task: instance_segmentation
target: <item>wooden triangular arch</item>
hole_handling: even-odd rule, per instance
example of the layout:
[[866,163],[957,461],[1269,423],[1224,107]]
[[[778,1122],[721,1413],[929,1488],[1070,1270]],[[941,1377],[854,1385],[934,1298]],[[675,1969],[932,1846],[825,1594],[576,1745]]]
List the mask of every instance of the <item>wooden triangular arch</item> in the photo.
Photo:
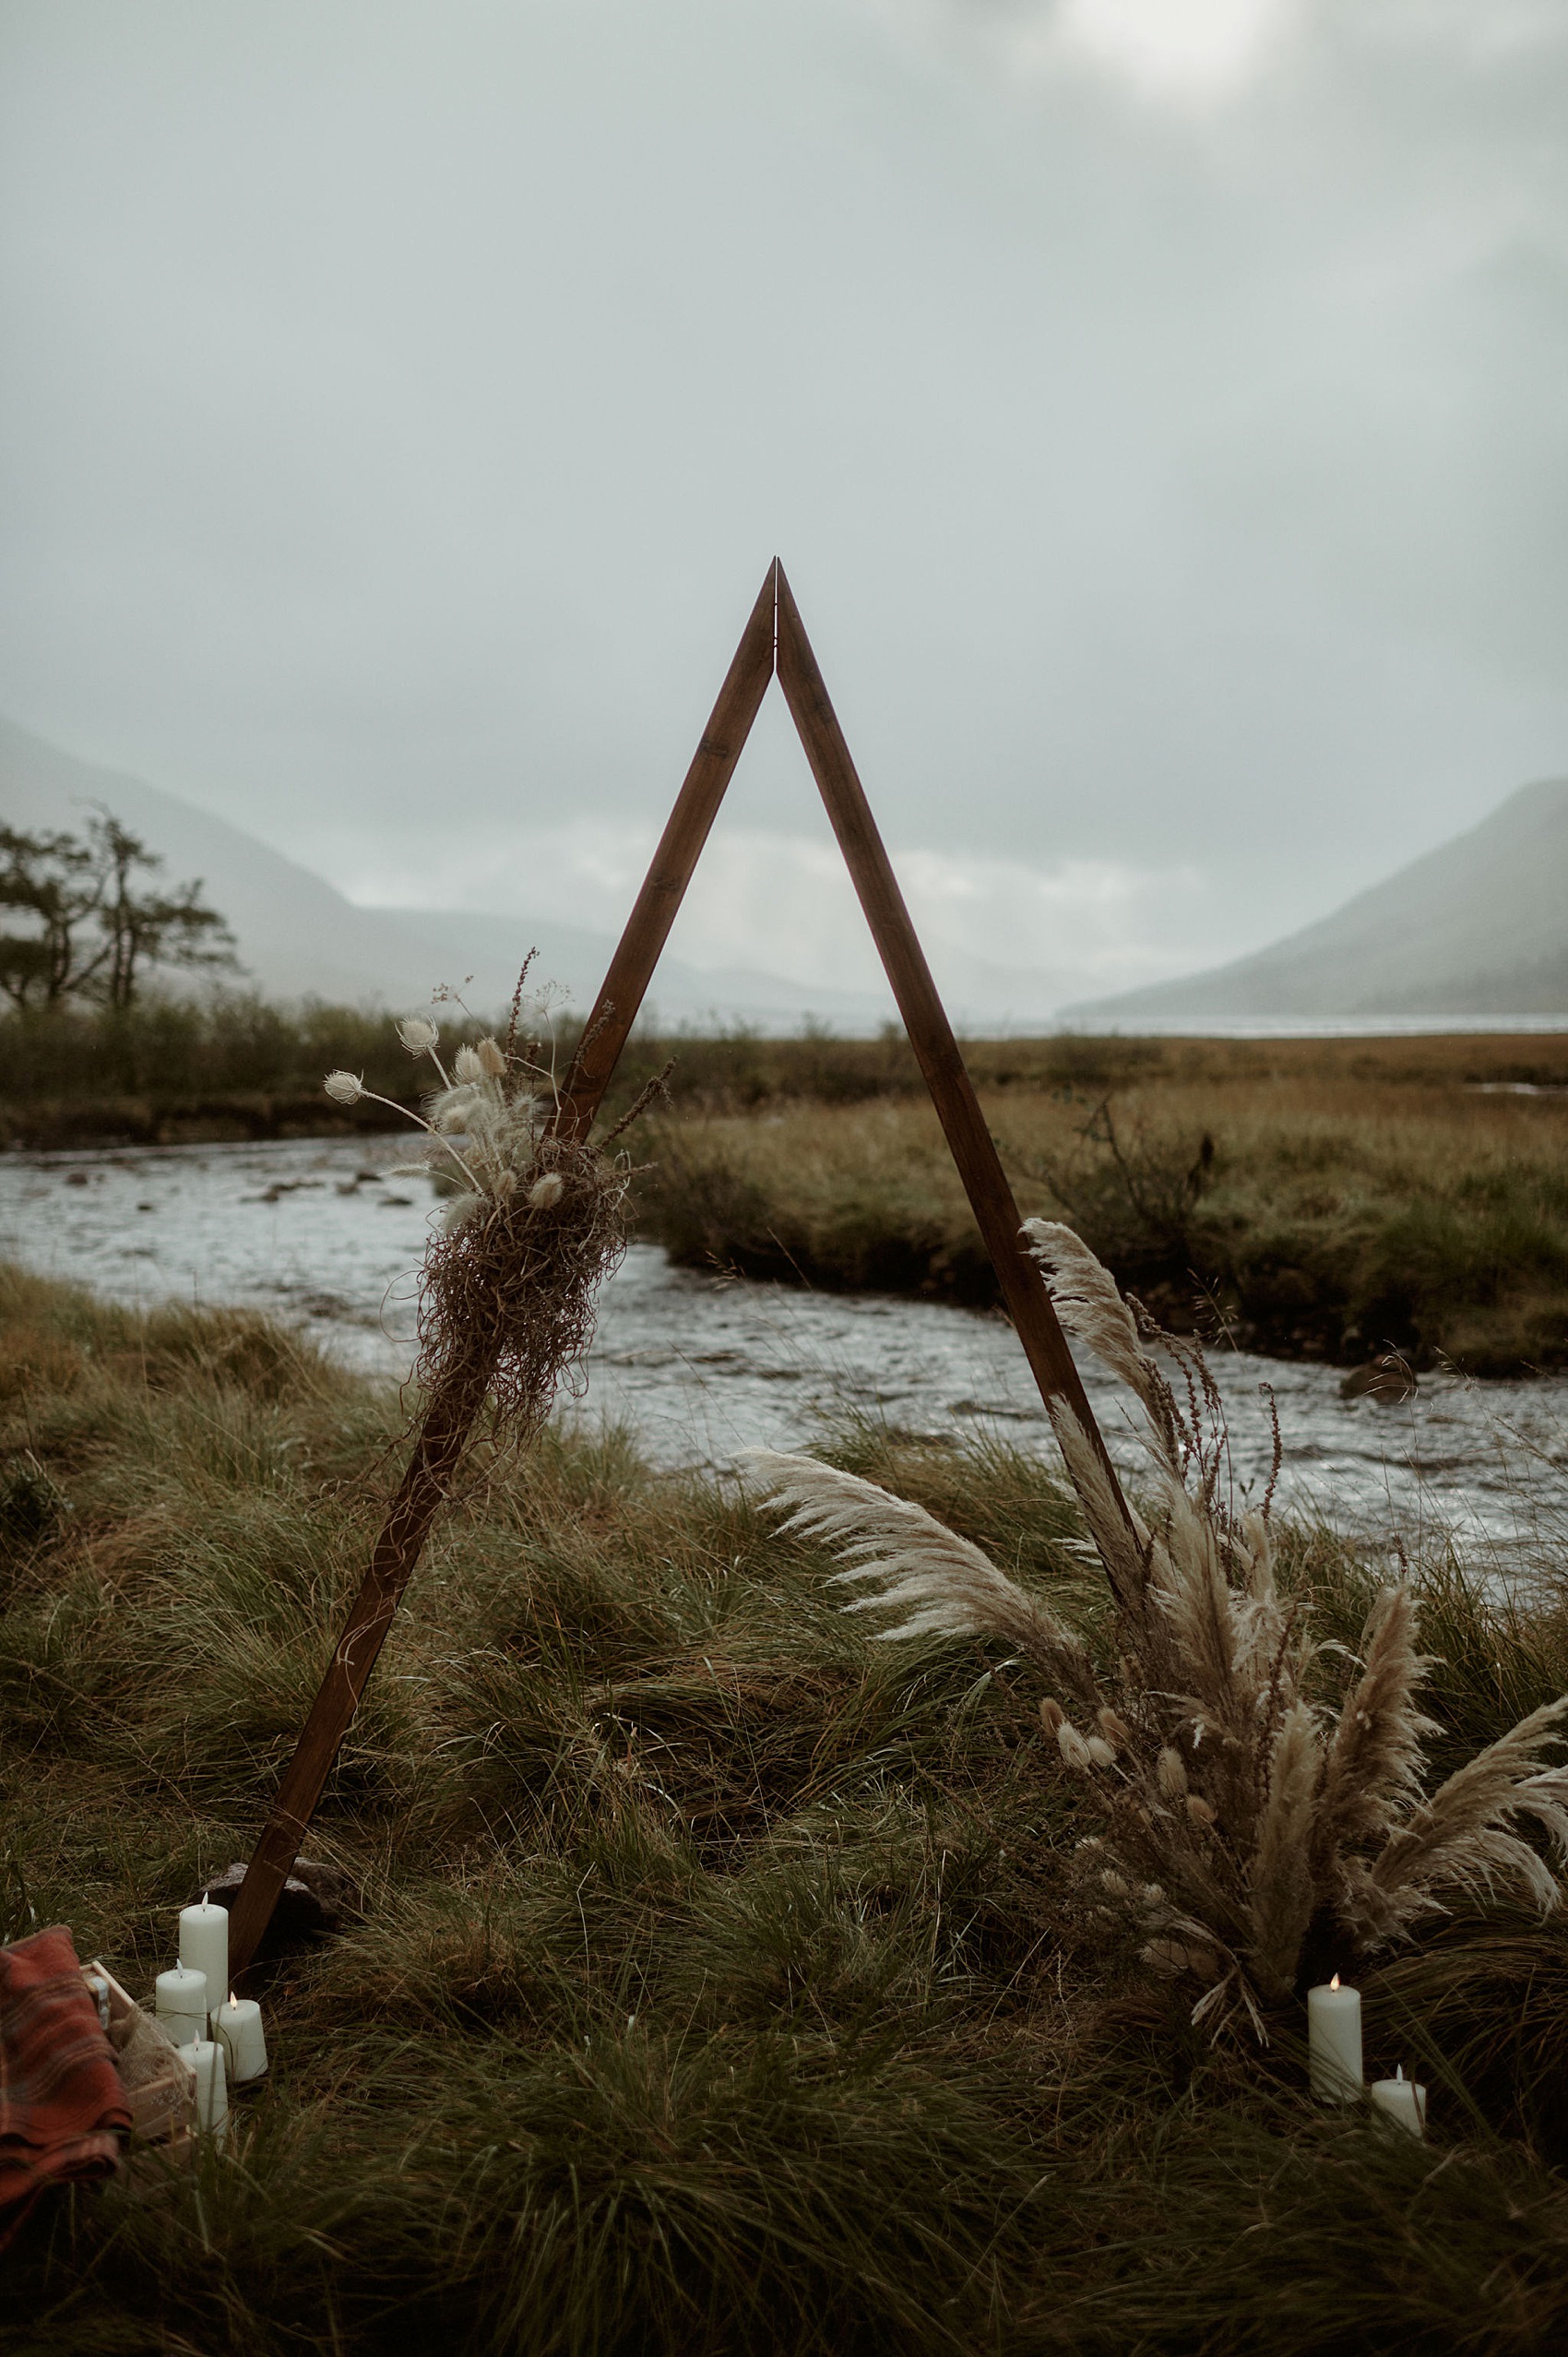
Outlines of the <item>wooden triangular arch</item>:
[[[580,1138],[589,1132],[770,681],[777,674],[1042,1399],[1069,1407],[1095,1447],[1113,1497],[1122,1494],[1048,1292],[1021,1243],[1019,1214],[779,563],[773,560],[604,982],[564,1088],[554,1126]],[[362,1586],[303,1728],[232,1909],[230,1930],[231,1973],[236,1980],[252,1962],[472,1425],[473,1406],[433,1396]]]

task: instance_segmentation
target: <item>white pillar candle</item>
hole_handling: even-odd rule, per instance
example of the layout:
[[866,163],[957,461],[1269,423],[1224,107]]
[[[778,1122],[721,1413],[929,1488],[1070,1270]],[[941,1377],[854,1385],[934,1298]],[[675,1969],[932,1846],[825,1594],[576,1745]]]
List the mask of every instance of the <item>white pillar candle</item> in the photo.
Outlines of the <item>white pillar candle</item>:
[[230,1985],[229,1962],[229,1919],[227,1910],[205,1897],[202,1901],[184,1908],[179,1918],[178,1961],[182,1966],[206,1973],[211,2007],[219,2005]]
[[208,2036],[208,1985],[205,1973],[183,1965],[157,1975],[155,1989],[155,2012],[160,2027],[173,2044],[181,2045]]
[[181,2045],[180,2053],[196,2073],[198,2125],[205,2133],[222,2134],[228,2115],[227,2085],[223,2050],[218,2042],[204,2038]]
[[1424,2137],[1427,2094],[1425,2085],[1406,2080],[1400,2065],[1395,2078],[1376,2080],[1370,2089],[1370,2099],[1373,2107],[1390,2121],[1419,2139]]
[[259,2078],[267,2069],[267,2056],[259,2005],[253,2000],[238,2000],[231,1991],[227,2003],[217,2008],[212,2017],[216,2037],[224,2049],[229,2079],[235,2087]]
[[1342,1986],[1336,1973],[1330,1983],[1312,1988],[1308,1994],[1309,2069],[1312,2093],[1322,2101],[1345,2102],[1360,2100],[1363,2084],[1360,1992]]

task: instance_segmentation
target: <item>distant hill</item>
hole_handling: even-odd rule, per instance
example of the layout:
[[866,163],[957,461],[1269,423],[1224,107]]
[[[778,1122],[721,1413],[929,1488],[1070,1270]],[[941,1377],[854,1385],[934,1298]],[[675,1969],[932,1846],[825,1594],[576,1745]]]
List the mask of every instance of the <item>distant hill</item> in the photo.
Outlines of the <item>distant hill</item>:
[[[592,1005],[615,942],[610,933],[504,912],[359,908],[321,878],[244,831],[151,784],[70,756],[11,722],[0,719],[0,820],[21,827],[80,829],[93,804],[103,804],[166,861],[172,879],[201,878],[208,899],[233,926],[249,984],[271,997],[410,1007],[424,1004],[434,984],[474,976],[469,1002],[480,1012],[500,1007],[509,999],[521,956],[538,946],[537,976],[564,984],[580,1012]],[[872,1033],[896,1015],[890,993],[809,986],[768,971],[743,968],[705,969],[666,956],[657,968],[647,1006],[660,1023],[714,1029],[743,1021],[773,1033],[797,1030],[808,1017],[845,1033]],[[1063,992],[1060,977],[995,965],[933,937],[925,944],[955,1023],[975,1029],[1045,1030]]]
[[1259,952],[1206,971],[1065,1008],[1059,1020],[1134,1028],[1143,1019],[1568,1015],[1568,779],[1523,787],[1474,829],[1421,857],[1326,917]]
[[[467,997],[479,1012],[499,1007],[509,998],[520,958],[533,946],[540,952],[535,974],[564,984],[579,1010],[592,1004],[614,945],[609,933],[506,914],[356,907],[321,878],[244,831],[151,784],[77,759],[9,722],[0,720],[0,820],[26,829],[80,829],[93,804],[102,804],[166,860],[173,879],[201,878],[208,902],[225,915],[236,934],[249,985],[285,1001],[311,995],[339,1003],[419,1007],[437,982],[475,978]],[[741,969],[708,971],[667,958],[657,970],[649,1004],[662,1022],[707,1025],[742,1020],[773,1030],[797,1027],[808,1015],[845,1030],[872,1030],[892,1012],[891,1001],[873,994],[805,988],[779,976]]]

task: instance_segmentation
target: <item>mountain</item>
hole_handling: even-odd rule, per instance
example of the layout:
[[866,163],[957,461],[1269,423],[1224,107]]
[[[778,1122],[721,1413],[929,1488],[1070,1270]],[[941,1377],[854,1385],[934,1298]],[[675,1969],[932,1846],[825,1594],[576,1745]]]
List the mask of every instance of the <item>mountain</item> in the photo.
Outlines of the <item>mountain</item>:
[[322,879],[229,824],[152,785],[71,756],[7,721],[0,720],[0,820],[21,828],[79,831],[100,803],[166,861],[172,879],[201,878],[208,903],[221,911],[237,934],[248,981],[272,995],[312,994],[352,1004],[367,997],[422,1001],[430,987],[406,934],[374,911],[356,909]]
[[[434,983],[473,982],[464,994],[478,1012],[505,1005],[524,953],[538,947],[537,977],[561,982],[579,1011],[592,1005],[615,943],[610,933],[505,913],[358,907],[317,875],[243,830],[151,784],[73,756],[0,719],[0,821],[21,828],[80,830],[94,804],[103,804],[165,860],[171,879],[200,878],[208,902],[225,916],[237,936],[246,982],[272,997],[411,1007],[424,1004]],[[895,1015],[890,994],[808,986],[766,971],[736,967],[708,970],[666,957],[657,968],[647,1005],[660,1023],[714,1028],[740,1021],[776,1032],[798,1028],[809,1017],[849,1033],[871,1033]],[[939,978],[951,992],[954,1019],[979,1023],[1013,1009],[1013,1025],[1043,1025],[1057,996],[1047,978],[997,967],[933,943]]]
[[[245,982],[271,996],[418,1007],[435,983],[474,978],[469,997],[479,1011],[500,1007],[509,999],[522,955],[538,946],[537,976],[562,982],[579,1009],[591,1005],[614,944],[607,932],[496,914],[358,908],[320,877],[246,832],[146,781],[81,761],[7,721],[0,720],[0,819],[19,827],[79,830],[94,804],[102,804],[165,860],[172,878],[200,877],[208,903],[222,912],[237,936]],[[868,994],[804,991],[778,976],[737,970],[710,974],[672,959],[659,964],[653,996],[661,1018],[681,1023],[738,1018],[768,1025],[795,1024],[808,1012],[844,1025],[875,1026],[885,1008]]]
[[[615,944],[610,934],[492,912],[398,908],[376,912],[420,946],[422,975],[459,984],[471,972],[475,981],[463,995],[476,1009],[504,1004],[511,995],[520,957],[533,946],[540,950],[533,976],[564,985],[573,1006],[585,1012],[597,995]],[[808,1017],[850,1033],[873,1031],[894,1014],[892,1002],[871,994],[805,988],[782,977],[743,968],[699,969],[667,956],[660,958],[645,1005],[657,1022],[712,1029],[741,1021],[772,1031],[797,1029]]]
[[1551,780],[1521,788],[1475,828],[1424,855],[1323,919],[1253,954],[1206,971],[1065,1008],[1062,1022],[1134,1027],[1143,1020],[1215,1018],[1500,1017],[1568,1013],[1568,780]]

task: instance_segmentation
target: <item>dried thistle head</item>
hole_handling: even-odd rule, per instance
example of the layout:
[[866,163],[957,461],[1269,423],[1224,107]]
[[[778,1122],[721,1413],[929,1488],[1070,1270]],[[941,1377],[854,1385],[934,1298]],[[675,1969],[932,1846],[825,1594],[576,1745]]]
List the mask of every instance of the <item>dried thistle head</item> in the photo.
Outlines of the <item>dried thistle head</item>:
[[439,1042],[439,1030],[437,1025],[427,1018],[412,1017],[399,1021],[397,1026],[398,1037],[406,1051],[416,1058],[430,1053]]
[[324,1083],[325,1092],[336,1102],[349,1107],[356,1103],[367,1093],[362,1077],[343,1069],[337,1069],[328,1074]]
[[1064,1719],[1056,1730],[1057,1741],[1062,1758],[1070,1767],[1086,1771],[1094,1765],[1090,1745],[1071,1721]]

